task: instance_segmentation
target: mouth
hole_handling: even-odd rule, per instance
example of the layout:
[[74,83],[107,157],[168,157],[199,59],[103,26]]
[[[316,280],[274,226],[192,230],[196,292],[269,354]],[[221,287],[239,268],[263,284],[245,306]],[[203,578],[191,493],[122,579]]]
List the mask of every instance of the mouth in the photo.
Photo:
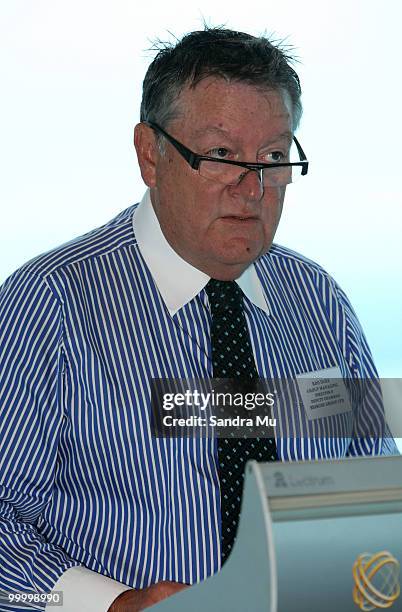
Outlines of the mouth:
[[222,217],[222,219],[232,221],[244,222],[249,221],[257,221],[258,217],[250,215],[243,215],[245,216],[239,215],[229,215]]

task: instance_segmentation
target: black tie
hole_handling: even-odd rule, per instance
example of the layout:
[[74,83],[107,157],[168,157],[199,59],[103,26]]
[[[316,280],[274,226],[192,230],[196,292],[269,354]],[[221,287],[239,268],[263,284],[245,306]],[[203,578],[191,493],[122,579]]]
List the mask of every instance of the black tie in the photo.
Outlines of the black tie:
[[[205,288],[209,298],[212,316],[211,335],[213,370],[213,378],[238,378],[249,381],[258,377],[243,307],[243,292],[235,281],[219,281],[211,278]],[[273,461],[278,460],[275,439],[271,438],[218,438],[218,456],[221,493],[222,537],[222,564],[227,560],[235,540],[240,510],[243,486],[245,463],[252,458],[258,461]]]

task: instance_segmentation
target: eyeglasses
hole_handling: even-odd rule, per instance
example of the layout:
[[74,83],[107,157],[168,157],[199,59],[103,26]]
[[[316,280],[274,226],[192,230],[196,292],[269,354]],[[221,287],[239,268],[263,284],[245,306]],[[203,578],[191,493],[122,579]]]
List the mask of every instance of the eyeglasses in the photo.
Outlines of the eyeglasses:
[[266,187],[279,187],[296,182],[298,178],[307,174],[309,163],[298,140],[293,135],[293,145],[289,154],[289,160],[297,155],[299,161],[263,163],[248,163],[210,157],[196,154],[165,131],[160,126],[153,122],[148,121],[144,123],[165,137],[188,163],[195,170],[203,177],[228,185],[237,185],[247,173],[243,170],[256,171],[259,175],[260,183]]

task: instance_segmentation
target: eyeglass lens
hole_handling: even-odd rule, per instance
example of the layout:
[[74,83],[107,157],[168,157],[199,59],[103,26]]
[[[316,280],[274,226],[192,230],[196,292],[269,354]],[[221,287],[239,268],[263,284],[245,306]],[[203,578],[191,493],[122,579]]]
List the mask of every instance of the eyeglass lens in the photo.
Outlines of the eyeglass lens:
[[[210,162],[204,160],[200,162],[199,170],[199,174],[204,177],[229,185],[233,185],[238,184],[243,175],[247,172],[247,168],[216,162]],[[288,166],[286,167],[276,167],[264,169],[262,174],[264,186],[270,186],[275,187],[284,186],[288,184],[296,182],[301,175],[302,170],[302,166]]]
[[[237,185],[247,171],[245,167],[216,162],[210,162],[202,159],[199,168],[199,174],[204,177],[229,185]],[[301,177],[302,171],[302,166],[286,166],[282,167],[275,167],[264,169],[262,173],[263,181],[263,185],[267,187],[279,187],[295,182]],[[295,145],[292,145],[289,157],[285,160],[292,163],[300,161],[299,159]]]

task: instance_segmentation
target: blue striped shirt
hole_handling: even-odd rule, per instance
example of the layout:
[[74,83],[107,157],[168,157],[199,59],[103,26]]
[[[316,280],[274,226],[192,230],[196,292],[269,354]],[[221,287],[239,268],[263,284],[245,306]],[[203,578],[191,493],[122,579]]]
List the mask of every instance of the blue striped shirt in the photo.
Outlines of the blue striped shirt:
[[[216,449],[214,439],[157,439],[150,434],[150,381],[154,378],[203,378],[211,376],[210,315],[207,293],[202,289],[179,308],[168,307],[141,252],[133,228],[134,205],[107,224],[26,264],[6,281],[0,293],[0,441],[0,590],[50,590],[64,570],[79,564],[132,587],[141,588],[161,580],[195,583],[206,578],[220,568],[220,504]],[[268,254],[256,261],[253,267],[266,309],[245,297],[245,312],[258,372],[263,378],[291,376],[338,366],[344,377],[376,377],[375,367],[359,323],[347,299],[331,277],[316,264],[287,249],[273,245]],[[341,436],[277,438],[279,459],[290,460],[394,452],[392,438],[353,439],[348,422],[340,420]],[[381,404],[375,395],[362,416],[368,422],[381,422]]]

